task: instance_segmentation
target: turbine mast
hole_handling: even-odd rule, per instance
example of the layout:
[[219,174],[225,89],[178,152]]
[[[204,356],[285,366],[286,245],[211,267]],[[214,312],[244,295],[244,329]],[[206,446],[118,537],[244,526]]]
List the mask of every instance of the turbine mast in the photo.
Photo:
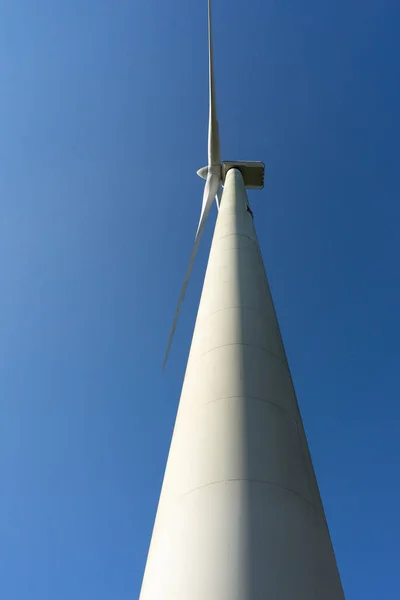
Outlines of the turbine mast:
[[195,328],[146,568],[140,600],[344,600],[340,579],[275,312],[241,172],[235,167],[227,172]]

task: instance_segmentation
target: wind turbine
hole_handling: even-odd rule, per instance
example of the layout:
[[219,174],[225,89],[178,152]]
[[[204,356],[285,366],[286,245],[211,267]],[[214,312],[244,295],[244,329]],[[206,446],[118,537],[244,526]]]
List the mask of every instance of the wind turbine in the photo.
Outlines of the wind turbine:
[[257,162],[221,162],[215,93],[210,4],[208,0],[209,64],[210,105],[208,143],[208,165],[198,172],[206,181],[200,218],[192,252],[180,296],[168,344],[165,365],[194,260],[209,212],[220,186],[224,187],[216,224],[173,435],[139,600],[345,600],[324,512],[257,238],[245,188],[263,188],[264,164]]

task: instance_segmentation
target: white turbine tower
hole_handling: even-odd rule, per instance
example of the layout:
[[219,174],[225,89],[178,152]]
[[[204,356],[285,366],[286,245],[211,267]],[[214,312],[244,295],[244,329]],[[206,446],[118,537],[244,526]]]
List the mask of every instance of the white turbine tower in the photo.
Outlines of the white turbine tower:
[[221,183],[224,188],[213,239],[177,416],[139,600],[344,600],[343,593],[328,529],[303,427],[245,189],[263,187],[264,168],[263,163],[221,162],[214,82],[210,5],[208,1],[210,106],[208,146],[208,166],[198,172],[206,181],[201,214],[194,245],[175,316],[167,350],[167,358],[181,305],[206,219]]

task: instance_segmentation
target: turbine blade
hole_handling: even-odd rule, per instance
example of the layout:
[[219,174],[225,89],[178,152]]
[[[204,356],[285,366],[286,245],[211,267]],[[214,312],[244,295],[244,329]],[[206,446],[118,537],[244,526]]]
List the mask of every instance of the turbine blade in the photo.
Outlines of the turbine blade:
[[219,178],[214,174],[208,174],[203,197],[203,204],[199,223],[191,255],[184,279],[177,305],[165,355],[162,369],[164,370],[167,362],[174,335],[178,320],[181,308],[189,281],[193,265],[204,229],[205,224],[213,202],[219,186]]
[[208,166],[221,166],[220,148],[219,129],[217,116],[215,87],[214,74],[214,65],[213,52],[212,33],[211,10],[211,0],[208,0],[208,31],[209,53],[209,120],[208,143]]

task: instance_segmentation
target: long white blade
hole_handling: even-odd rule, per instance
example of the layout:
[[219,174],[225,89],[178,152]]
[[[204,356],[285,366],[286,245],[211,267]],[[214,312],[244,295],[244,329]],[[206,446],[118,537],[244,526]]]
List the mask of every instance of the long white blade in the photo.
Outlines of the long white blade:
[[163,371],[167,362],[181,308],[189,281],[193,265],[204,229],[205,224],[219,186],[219,177],[210,173],[207,177],[203,198],[203,205],[200,220],[197,231],[190,259],[185,275],[184,281],[181,290],[169,338],[163,365]]
[[211,4],[211,0],[208,0],[208,31],[209,53],[209,121],[208,144],[208,167],[215,166],[220,167],[221,163],[220,148],[219,129],[217,117],[215,88],[214,75],[213,45],[212,40]]
[[211,8],[211,0],[208,0],[208,32],[209,54],[209,119],[208,142],[208,169],[200,218],[190,259],[186,272],[179,298],[168,343],[163,365],[164,370],[172,343],[181,308],[189,281],[193,265],[207,218],[215,198],[219,209],[219,204],[217,195],[220,183],[221,173],[221,164],[220,149],[219,130],[216,107],[212,35]]

